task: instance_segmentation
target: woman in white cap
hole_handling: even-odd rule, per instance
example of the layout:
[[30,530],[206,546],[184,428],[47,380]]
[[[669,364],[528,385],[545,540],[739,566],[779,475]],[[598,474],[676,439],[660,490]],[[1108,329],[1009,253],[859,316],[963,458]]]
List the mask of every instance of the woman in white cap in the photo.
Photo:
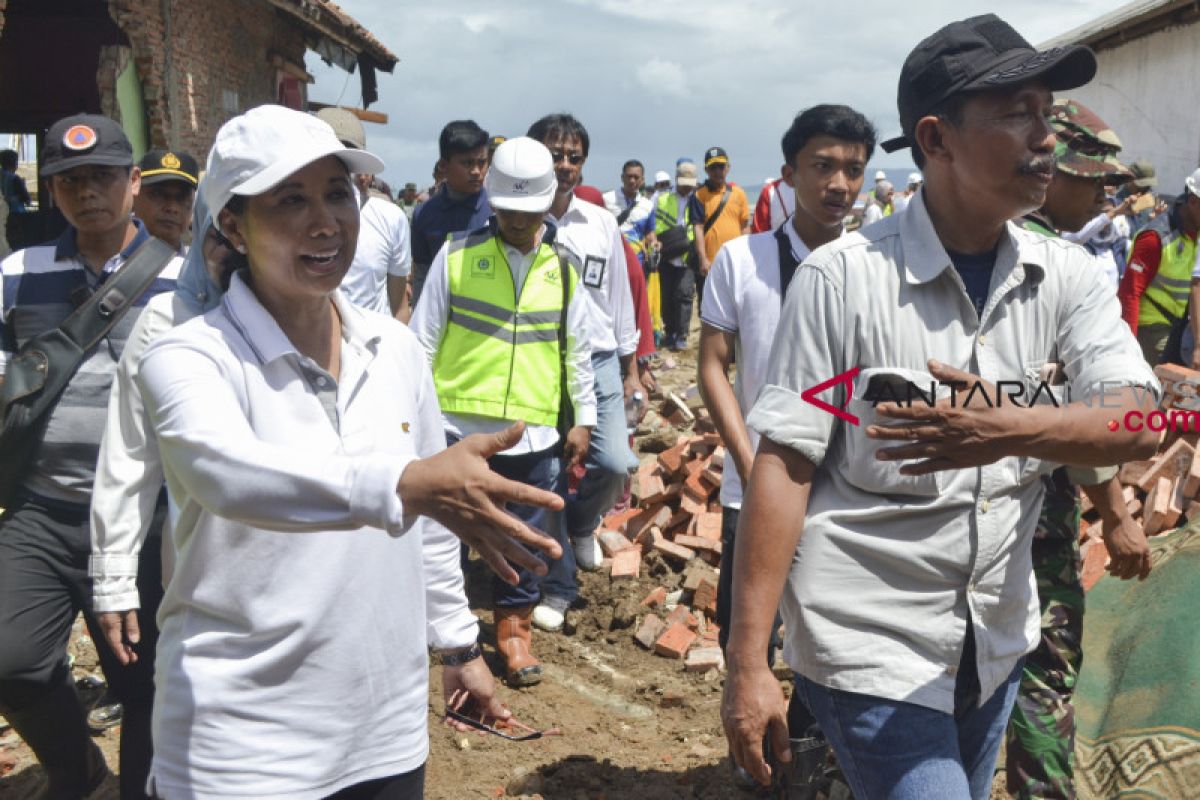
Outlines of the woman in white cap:
[[556,496],[506,482],[486,469],[485,458],[521,438],[520,426],[446,450],[431,376],[416,338],[393,319],[356,308],[336,290],[354,256],[359,219],[350,174],[379,172],[382,162],[366,151],[346,149],[321,120],[276,106],[262,106],[223,125],[209,157],[204,197],[235,252],[227,291],[217,308],[164,334],[146,350],[136,378],[155,432],[173,506],[171,538],[176,559],[160,612],[151,790],[157,797],[420,798],[427,750],[427,646],[442,651],[446,695],[466,689],[486,717],[506,717],[476,643],[477,625],[463,595],[457,540],[432,515],[481,549],[503,576],[516,579],[505,558],[521,566],[541,565],[517,540],[556,552],[561,548],[504,514],[497,506],[505,500],[561,507]]

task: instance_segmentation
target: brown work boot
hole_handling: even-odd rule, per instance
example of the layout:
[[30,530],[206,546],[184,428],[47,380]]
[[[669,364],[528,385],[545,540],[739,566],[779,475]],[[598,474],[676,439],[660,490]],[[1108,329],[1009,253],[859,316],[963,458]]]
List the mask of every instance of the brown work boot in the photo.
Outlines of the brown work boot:
[[540,662],[533,656],[531,646],[532,633],[531,620],[533,606],[510,608],[496,608],[494,612],[497,648],[504,660],[507,680],[512,686],[531,686],[542,680],[542,668]]

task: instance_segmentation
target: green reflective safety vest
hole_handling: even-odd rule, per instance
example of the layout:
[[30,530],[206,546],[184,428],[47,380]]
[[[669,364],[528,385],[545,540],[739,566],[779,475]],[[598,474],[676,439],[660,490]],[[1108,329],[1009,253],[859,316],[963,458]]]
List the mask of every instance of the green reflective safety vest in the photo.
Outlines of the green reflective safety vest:
[[496,236],[485,232],[451,242],[447,254],[449,292],[447,325],[433,362],[434,385],[443,412],[469,414],[510,421],[523,420],[532,425],[557,425],[561,397],[560,360],[558,338],[563,313],[563,270],[569,282],[568,299],[574,296],[578,280],[575,270],[546,243],[540,243],[522,287],[515,287],[511,270]]
[[692,225],[687,223],[687,200],[682,200],[684,207],[680,209],[681,199],[676,191],[661,192],[657,199],[655,209],[655,235],[659,236],[668,229],[681,226],[686,228],[688,242],[694,241],[694,229]]
[[1185,314],[1190,292],[1193,266],[1196,262],[1197,241],[1185,236],[1179,231],[1170,228],[1169,223],[1157,219],[1137,235],[1147,230],[1154,230],[1159,234],[1161,246],[1160,264],[1153,280],[1145,290],[1139,308],[1138,325],[1169,325]]

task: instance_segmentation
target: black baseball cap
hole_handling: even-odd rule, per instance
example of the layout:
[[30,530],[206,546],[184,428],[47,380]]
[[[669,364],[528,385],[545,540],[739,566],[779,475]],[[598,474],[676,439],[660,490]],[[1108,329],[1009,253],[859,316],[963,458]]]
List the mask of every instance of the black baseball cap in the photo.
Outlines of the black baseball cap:
[[1072,45],[1039,52],[1013,28],[994,14],[985,14],[948,24],[918,44],[907,58],[901,70],[898,89],[898,106],[902,135],[881,143],[882,150],[889,153],[913,145],[911,137],[917,122],[944,101],[959,93],[1011,87],[1034,79],[1041,79],[1052,92],[1081,87],[1094,77],[1097,67],[1095,54],[1086,46]]
[[707,167],[715,163],[729,163],[728,157],[726,151],[720,147],[712,147],[705,151],[704,160],[704,166]]
[[181,181],[194,189],[198,185],[199,175],[198,162],[187,152],[156,149],[147,152],[139,162],[142,185],[149,185],[169,181]]
[[57,121],[49,127],[41,153],[41,175],[50,176],[81,166],[88,165],[129,167],[133,165],[133,148],[120,125],[108,117],[92,114],[77,114]]

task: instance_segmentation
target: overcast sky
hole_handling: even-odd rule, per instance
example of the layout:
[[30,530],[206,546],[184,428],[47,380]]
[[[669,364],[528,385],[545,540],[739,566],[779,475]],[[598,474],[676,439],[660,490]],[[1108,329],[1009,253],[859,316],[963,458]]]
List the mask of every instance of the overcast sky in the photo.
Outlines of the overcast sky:
[[[999,4],[962,0],[820,0],[491,0],[337,0],[401,59],[392,74],[379,73],[379,101],[371,108],[389,114],[388,125],[367,125],[368,147],[388,163],[384,177],[396,191],[407,181],[429,185],[441,127],[451,119],[472,118],[492,134],[520,135],[545,112],[570,111],[584,123],[591,137],[591,154],[584,168],[585,182],[607,189],[616,185],[622,162],[633,157],[645,162],[648,172],[672,169],[677,156],[700,158],[706,147],[721,145],[730,153],[733,180],[752,186],[779,172],[779,139],[798,110],[822,102],[846,103],[868,115],[884,139],[898,132],[896,85],[903,59],[918,41],[949,21],[995,10]],[[1124,5],[1126,0],[1007,0],[1000,14],[1035,45]],[[311,51],[306,60],[317,81],[308,95],[314,100],[361,106],[360,78],[327,66]],[[877,150],[871,167],[912,168],[907,150],[889,156]]]

